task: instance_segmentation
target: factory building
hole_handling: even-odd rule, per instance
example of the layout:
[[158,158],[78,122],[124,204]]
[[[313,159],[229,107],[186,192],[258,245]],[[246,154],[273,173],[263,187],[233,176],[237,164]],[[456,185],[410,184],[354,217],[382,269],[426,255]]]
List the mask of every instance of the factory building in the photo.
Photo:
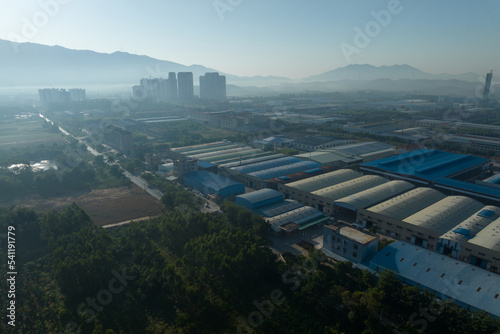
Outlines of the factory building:
[[323,233],[323,248],[341,256],[352,262],[358,263],[362,262],[376,254],[379,241],[379,237],[375,235],[365,233],[347,226],[343,227],[331,225],[325,225]]
[[435,293],[438,299],[448,299],[469,310],[482,310],[495,317],[500,317],[500,275],[493,274],[476,266],[458,261],[450,257],[434,252],[430,252],[425,249],[406,242],[398,241],[392,243],[385,247],[371,259],[369,264],[370,268],[379,272],[385,269],[393,271],[398,279],[404,283],[413,286],[417,285],[422,289]]
[[213,195],[225,198],[245,193],[245,188],[243,184],[234,181],[216,174],[204,171],[193,171],[183,175],[183,181],[185,185],[198,190],[207,195]]

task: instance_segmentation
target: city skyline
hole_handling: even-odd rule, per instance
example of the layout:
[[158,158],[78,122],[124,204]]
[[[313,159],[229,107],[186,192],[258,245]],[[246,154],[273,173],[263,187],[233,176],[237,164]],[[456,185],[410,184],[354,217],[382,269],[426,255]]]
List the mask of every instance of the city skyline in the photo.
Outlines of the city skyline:
[[273,75],[297,79],[353,64],[391,65],[396,64],[408,64],[429,73],[458,73],[473,72],[481,74],[500,67],[498,56],[500,45],[491,42],[491,33],[500,27],[500,3],[493,1],[483,1],[479,3],[446,0],[438,3],[428,1],[392,0],[349,3],[344,1],[319,1],[314,4],[299,0],[274,2],[235,0],[218,0],[202,2],[191,1],[150,1],[149,5],[114,1],[101,3],[91,0],[84,3],[64,0],[27,1],[20,3],[10,0],[2,0],[0,4],[10,9],[0,13],[0,38],[18,42],[28,42],[108,53],[119,51],[143,55],[187,65],[198,64],[226,73],[242,76]]

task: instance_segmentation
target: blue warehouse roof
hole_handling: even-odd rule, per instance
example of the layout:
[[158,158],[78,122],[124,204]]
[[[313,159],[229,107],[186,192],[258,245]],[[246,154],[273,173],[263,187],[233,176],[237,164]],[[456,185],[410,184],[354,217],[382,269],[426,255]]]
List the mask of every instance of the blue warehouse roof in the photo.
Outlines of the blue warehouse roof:
[[183,175],[184,180],[188,179],[198,184],[201,184],[206,187],[212,189],[216,192],[219,192],[227,187],[243,185],[243,184],[217,174],[212,173],[204,171],[193,171]]
[[369,162],[360,165],[361,170],[403,175],[407,175],[427,181],[433,181],[440,178],[449,177],[460,172],[483,164],[489,161],[488,159],[470,155],[456,154],[437,150],[423,149],[395,156]]
[[275,190],[266,188],[238,196],[236,196],[236,204],[246,207],[251,210],[267,205],[283,201],[283,194]]
[[293,157],[284,157],[281,158],[260,162],[237,167],[232,167],[233,170],[238,171],[242,173],[251,173],[263,170],[280,166],[295,163],[303,161],[299,158]]
[[254,176],[262,180],[268,180],[273,178],[287,175],[308,170],[318,167],[321,167],[322,165],[316,162],[312,161],[301,161],[299,162],[285,165],[267,169],[258,171],[257,172],[249,173],[249,175]]
[[439,298],[450,298],[465,307],[469,304],[472,308],[481,309],[500,318],[500,275],[494,274],[470,264],[465,263],[441,254],[427,250],[405,242],[397,241],[385,247],[370,260],[370,268],[377,270],[387,269],[406,279],[406,283],[412,285],[418,284],[423,288],[434,290]]
[[494,187],[490,187],[486,185],[478,184],[447,178],[443,178],[435,181],[435,186],[437,189],[441,188],[448,189],[452,189],[468,195],[469,196],[474,197],[476,196],[494,200],[500,200],[500,189]]

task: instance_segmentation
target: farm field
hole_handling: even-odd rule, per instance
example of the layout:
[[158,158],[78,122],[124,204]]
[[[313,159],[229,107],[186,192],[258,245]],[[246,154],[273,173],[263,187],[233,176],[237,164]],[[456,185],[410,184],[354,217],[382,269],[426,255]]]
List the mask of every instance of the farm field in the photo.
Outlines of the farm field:
[[31,118],[15,118],[1,119],[0,124],[0,149],[15,147],[35,146],[40,144],[51,145],[55,143],[63,143],[64,140],[60,134],[52,132],[47,128],[42,127],[43,120],[36,116],[32,116]]
[[101,226],[116,223],[148,216],[155,216],[160,214],[163,209],[163,204],[140,188],[134,185],[129,187],[125,186],[105,189],[95,189],[89,192],[81,193],[69,196],[61,196],[49,198],[43,198],[37,194],[7,202],[0,202],[0,206],[6,206],[13,205],[30,207],[38,211],[47,211],[53,209],[59,211],[72,204],[73,202],[84,209],[97,226]]

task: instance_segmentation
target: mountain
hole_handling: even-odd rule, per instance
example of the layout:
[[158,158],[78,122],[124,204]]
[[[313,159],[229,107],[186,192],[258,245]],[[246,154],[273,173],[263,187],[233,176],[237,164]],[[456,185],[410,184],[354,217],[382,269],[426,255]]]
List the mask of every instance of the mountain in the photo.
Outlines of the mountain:
[[[193,65],[189,66],[169,61],[156,59],[143,55],[137,55],[124,52],[100,53],[88,50],[77,50],[69,49],[59,46],[50,46],[32,43],[19,43],[0,40],[0,87],[36,86],[43,87],[63,87],[67,86],[82,87],[89,85],[137,85],[141,78],[152,77],[168,77],[168,72],[193,72],[194,80],[194,85],[198,85],[198,77],[208,72],[218,71],[201,65]],[[227,74],[227,81],[233,84],[260,86],[292,81],[288,78],[268,76],[242,77]]]
[[[195,86],[199,84],[198,77],[208,72],[218,71],[201,65],[185,65],[165,60],[161,60],[143,55],[137,55],[124,52],[100,53],[88,50],[73,50],[58,46],[50,46],[32,43],[18,43],[0,40],[0,93],[4,94],[9,91],[24,88],[35,94],[37,88],[52,87],[62,88],[79,87],[93,90],[93,96],[107,90],[115,89],[126,94],[130,94],[132,86],[138,84],[141,78],[150,77],[167,77],[169,72],[193,72]],[[442,94],[459,94],[459,92],[469,95],[475,91],[479,84],[484,83],[484,78],[474,73],[454,74],[430,74],[408,65],[375,66],[366,64],[350,65],[299,80],[276,76],[236,76],[229,73],[220,73],[226,75],[229,95],[266,95],[284,92],[319,91],[375,90],[398,91],[415,91]]]
[[421,80],[419,79],[436,80],[445,80],[452,79],[470,81],[477,81],[478,75],[470,72],[461,74],[429,74],[411,66],[405,64],[401,65],[381,66],[376,66],[365,64],[355,64],[342,67],[318,75],[308,76],[302,80],[308,82],[319,81],[321,82],[347,80],[368,80],[389,79],[393,80],[404,79]]

